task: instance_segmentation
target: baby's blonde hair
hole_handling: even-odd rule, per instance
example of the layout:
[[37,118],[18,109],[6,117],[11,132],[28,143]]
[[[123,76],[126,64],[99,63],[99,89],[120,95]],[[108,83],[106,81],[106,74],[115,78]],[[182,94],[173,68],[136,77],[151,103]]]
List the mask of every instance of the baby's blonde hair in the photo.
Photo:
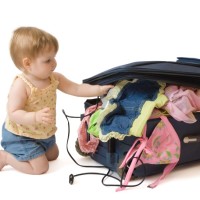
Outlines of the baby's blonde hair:
[[23,69],[23,65],[22,60],[26,57],[31,59],[35,59],[41,52],[47,48],[50,50],[54,49],[56,54],[57,53],[59,46],[57,39],[52,35],[38,28],[34,27],[18,27],[13,33],[10,44],[10,54],[13,61],[17,68],[21,70]]

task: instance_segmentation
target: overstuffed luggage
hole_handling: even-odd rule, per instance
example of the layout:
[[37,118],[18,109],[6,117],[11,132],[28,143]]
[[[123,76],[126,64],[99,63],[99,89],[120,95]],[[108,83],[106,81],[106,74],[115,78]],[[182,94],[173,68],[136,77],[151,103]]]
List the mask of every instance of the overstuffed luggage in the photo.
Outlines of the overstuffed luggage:
[[200,59],[178,58],[177,62],[160,61],[142,62],[136,62],[125,65],[112,68],[82,81],[85,83],[96,84],[114,84],[115,86],[106,96],[95,99],[88,99],[85,103],[85,113],[82,118],[77,142],[78,152],[89,156],[94,160],[100,163],[113,171],[117,172],[124,180],[117,191],[124,189],[128,184],[130,178],[139,177],[143,177],[160,173],[163,174],[154,182],[148,186],[152,188],[157,186],[162,179],[178,165],[200,160],[200,132],[199,134],[200,126]]

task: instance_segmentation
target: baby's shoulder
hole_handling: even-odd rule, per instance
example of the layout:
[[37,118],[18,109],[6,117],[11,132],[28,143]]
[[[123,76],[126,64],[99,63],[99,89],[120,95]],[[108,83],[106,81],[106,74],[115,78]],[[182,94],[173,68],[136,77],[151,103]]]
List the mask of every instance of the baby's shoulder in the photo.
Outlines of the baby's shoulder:
[[53,72],[52,75],[53,78],[57,80],[59,80],[60,75],[61,74],[57,72]]
[[21,79],[23,78],[19,78],[21,77],[17,75],[14,79],[11,85],[11,90],[14,90],[23,91],[27,90],[27,85],[24,81],[24,80]]
[[22,75],[16,75],[13,81],[13,85],[20,85],[18,86],[22,85],[20,86],[25,86],[25,83],[21,76]]
[[19,95],[22,93],[27,93],[27,90],[26,85],[22,79],[21,79],[17,76],[16,76],[13,81],[10,88],[9,94],[13,93]]

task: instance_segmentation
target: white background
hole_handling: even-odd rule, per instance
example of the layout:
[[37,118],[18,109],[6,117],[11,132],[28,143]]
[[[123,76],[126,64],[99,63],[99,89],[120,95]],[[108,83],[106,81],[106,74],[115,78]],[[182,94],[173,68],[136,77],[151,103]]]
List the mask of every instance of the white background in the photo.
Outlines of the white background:
[[[166,60],[175,61],[176,57],[183,56],[200,58],[200,30],[199,25],[200,13],[198,0],[137,0],[71,0],[7,0],[0,2],[0,116],[0,122],[3,123],[6,115],[6,105],[8,90],[15,75],[19,72],[12,62],[9,53],[9,42],[13,30],[20,26],[37,26],[55,35],[59,41],[60,47],[57,57],[58,66],[56,71],[60,72],[72,80],[81,83],[82,80],[112,67],[136,61],[153,60]],[[60,150],[59,159],[50,163],[50,169],[47,174],[36,176],[27,175],[16,171],[9,167],[4,168],[0,173],[0,198],[13,199],[78,199],[106,199],[110,198],[117,199],[127,198],[136,199],[162,199],[177,198],[184,199],[199,195],[200,175],[200,167],[199,163],[175,169],[156,189],[150,189],[146,186],[153,181],[157,176],[146,178],[145,182],[139,187],[128,189],[122,192],[115,192],[116,187],[106,187],[101,184],[101,176],[88,175],[75,178],[74,186],[68,184],[68,174],[92,171],[107,172],[106,170],[91,169],[78,167],[68,155],[65,147],[67,138],[67,122],[62,113],[63,108],[67,114],[78,116],[84,111],[83,106],[85,99],[58,93],[57,120],[58,129],[57,134],[57,140]],[[77,130],[80,123],[79,119],[70,119],[71,131],[69,150],[79,163],[88,165],[96,163],[90,159],[79,156],[75,150],[74,143],[77,137]]]

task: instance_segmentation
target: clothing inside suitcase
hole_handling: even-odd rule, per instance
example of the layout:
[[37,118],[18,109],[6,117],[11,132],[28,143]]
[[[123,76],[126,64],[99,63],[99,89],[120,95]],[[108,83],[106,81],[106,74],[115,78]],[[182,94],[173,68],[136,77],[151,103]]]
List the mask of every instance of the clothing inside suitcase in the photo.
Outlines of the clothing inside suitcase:
[[[169,120],[179,134],[178,135],[181,142],[181,150],[180,159],[178,164],[185,164],[194,161],[200,160],[200,136],[199,132],[200,128],[200,112],[197,112],[194,114],[197,120],[198,121],[192,124],[189,124],[182,122],[177,121],[169,115]],[[97,150],[94,154],[89,154],[92,159],[100,163],[113,171],[118,172],[121,176],[121,171],[119,168],[120,163],[130,148],[134,141],[135,141],[136,137],[132,136],[131,137],[127,137],[123,140],[118,140],[114,138],[107,141],[109,142],[104,142],[100,141]],[[142,177],[157,174],[162,172],[166,164],[160,165],[146,164],[145,171],[145,175],[144,172],[143,166],[140,166],[135,169],[133,176],[136,177]],[[152,119],[148,120],[147,125],[148,129],[147,130],[147,137],[149,137],[153,130],[156,125],[161,120],[158,118],[156,119]],[[97,99],[90,99],[85,102],[88,107],[90,103],[94,103]],[[186,141],[190,139],[192,141]]]
[[[178,58],[177,62],[158,61],[144,62],[136,62],[121,66],[115,67],[82,81],[85,83],[94,84],[115,84],[120,81],[137,79],[138,80],[163,81],[168,84],[184,86],[188,87],[199,88],[200,78],[200,59],[182,58]],[[134,136],[124,137],[123,141],[115,138],[111,138],[107,141],[99,141],[96,151],[88,154],[91,158],[106,167],[122,176],[127,173],[129,163],[124,170],[120,169],[119,167],[122,161],[136,139],[138,138]],[[200,145],[199,140],[200,136],[199,132],[200,128],[200,112],[196,111],[194,115],[196,119],[196,123],[186,123],[182,121],[178,121],[168,114],[167,118],[176,131],[180,141],[180,157],[178,163],[178,165],[184,164],[200,160]],[[131,177],[145,177],[151,175],[158,174],[162,172],[166,166],[166,164],[151,164],[145,163],[136,167]],[[149,139],[153,130],[160,120],[160,118],[155,118],[147,120],[147,128],[146,135]],[[87,99],[85,103],[85,109],[91,106],[95,106],[102,99],[96,98],[94,99]],[[90,139],[90,134],[87,134],[88,142]],[[82,119],[85,117],[82,114]]]

